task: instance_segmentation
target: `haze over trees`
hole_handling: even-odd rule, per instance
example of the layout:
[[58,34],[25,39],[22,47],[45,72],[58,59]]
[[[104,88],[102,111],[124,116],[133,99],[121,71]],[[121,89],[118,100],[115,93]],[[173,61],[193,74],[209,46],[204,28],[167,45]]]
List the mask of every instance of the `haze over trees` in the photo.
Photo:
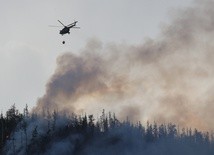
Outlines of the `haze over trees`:
[[20,113],[16,108],[14,104],[7,112],[5,116],[1,115],[0,134],[1,132],[1,154],[15,155],[30,154],[28,155],[37,154],[43,154],[52,155],[63,154],[86,155],[100,155],[98,154],[106,155],[113,154],[129,155],[133,154],[164,155],[170,154],[171,155],[214,155],[214,136],[208,132],[201,132],[196,129],[186,128],[180,128],[173,123],[165,124],[160,124],[147,122],[144,126],[141,122],[133,123],[128,120],[123,121],[119,121],[113,113],[107,113],[103,110],[100,117],[96,118],[92,115],[87,115],[79,116],[74,114],[68,115],[54,111],[53,113],[49,113],[48,111],[44,112],[42,116],[35,114],[29,114],[27,106],[24,108],[24,112]]

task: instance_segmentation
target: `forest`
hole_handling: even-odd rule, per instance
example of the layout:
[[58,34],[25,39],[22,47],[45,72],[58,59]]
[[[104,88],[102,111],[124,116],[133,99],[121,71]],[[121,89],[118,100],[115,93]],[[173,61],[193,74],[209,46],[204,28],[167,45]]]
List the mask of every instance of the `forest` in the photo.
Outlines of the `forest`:
[[22,114],[17,110],[14,103],[5,115],[1,114],[1,122],[0,126],[1,140],[1,144],[0,153],[7,155],[55,155],[59,154],[64,155],[112,155],[169,155],[214,155],[214,137],[213,133],[206,132],[202,132],[196,129],[186,128],[180,128],[179,126],[172,123],[164,124],[152,123],[148,122],[144,124],[140,122],[133,123],[128,120],[118,120],[114,113],[102,111],[100,116],[96,118],[92,115],[82,115],[59,113],[57,111],[51,112],[46,111],[41,115],[29,113],[27,104]]

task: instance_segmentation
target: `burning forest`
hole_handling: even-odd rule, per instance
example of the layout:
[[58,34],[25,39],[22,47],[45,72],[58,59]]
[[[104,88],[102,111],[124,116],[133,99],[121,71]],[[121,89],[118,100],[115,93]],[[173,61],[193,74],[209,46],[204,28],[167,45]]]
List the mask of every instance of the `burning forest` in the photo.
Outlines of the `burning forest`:
[[[65,155],[69,154],[74,155],[87,155],[102,154],[106,155],[113,154],[117,154],[121,155],[126,154],[133,154],[137,155],[144,154],[154,155],[158,154],[189,155],[212,155],[214,152],[214,137],[213,133],[206,132],[202,132],[196,129],[186,128],[180,128],[173,123],[166,124],[148,123],[144,125],[139,122],[133,124],[128,119],[125,121],[119,121],[114,113],[107,113],[103,110],[100,116],[96,118],[92,115],[86,115],[80,116],[73,114],[68,115],[56,112],[50,113],[46,115],[29,114],[27,108],[25,108],[24,113],[20,114],[15,108],[13,105],[8,111],[6,117],[2,117],[1,120],[3,123],[5,131],[9,131],[10,128],[11,133],[1,131],[3,135],[8,134],[5,138],[6,143],[0,153],[11,155],[15,154],[18,155],[27,154],[31,155],[35,154],[54,155],[61,154]],[[13,122],[16,126],[11,126],[11,122]]]

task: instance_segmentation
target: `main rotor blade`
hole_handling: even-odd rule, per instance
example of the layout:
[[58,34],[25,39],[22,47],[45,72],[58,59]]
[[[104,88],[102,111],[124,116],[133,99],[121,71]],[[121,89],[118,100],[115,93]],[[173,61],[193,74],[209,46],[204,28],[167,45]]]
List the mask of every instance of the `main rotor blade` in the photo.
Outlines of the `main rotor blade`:
[[58,20],[58,22],[60,22],[65,28],[65,26],[62,22]]
[[74,28],[80,29],[80,27],[71,27]]
[[68,25],[66,26],[68,27],[75,26],[77,22],[77,21],[72,23]]
[[67,27],[71,27],[76,26],[74,24],[71,24],[67,25]]

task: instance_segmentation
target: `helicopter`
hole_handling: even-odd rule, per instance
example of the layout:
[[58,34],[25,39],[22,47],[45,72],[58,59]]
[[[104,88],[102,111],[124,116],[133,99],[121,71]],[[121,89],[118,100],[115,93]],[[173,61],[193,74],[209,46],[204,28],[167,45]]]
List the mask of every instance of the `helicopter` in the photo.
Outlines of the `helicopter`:
[[57,21],[65,27],[61,30],[60,30],[59,34],[63,35],[68,33],[69,35],[70,33],[70,28],[79,28],[81,27],[76,27],[76,23],[79,21],[74,21],[74,22],[66,26],[59,20]]
[[[70,34],[70,29],[73,28],[79,28],[81,27],[76,27],[76,23],[79,21],[74,21],[74,22],[66,26],[59,20],[57,21],[63,26],[65,27],[59,31],[59,35],[60,33],[63,37],[64,34]],[[60,27],[58,26],[48,25],[51,27]],[[65,44],[65,41],[64,41],[61,43]]]

